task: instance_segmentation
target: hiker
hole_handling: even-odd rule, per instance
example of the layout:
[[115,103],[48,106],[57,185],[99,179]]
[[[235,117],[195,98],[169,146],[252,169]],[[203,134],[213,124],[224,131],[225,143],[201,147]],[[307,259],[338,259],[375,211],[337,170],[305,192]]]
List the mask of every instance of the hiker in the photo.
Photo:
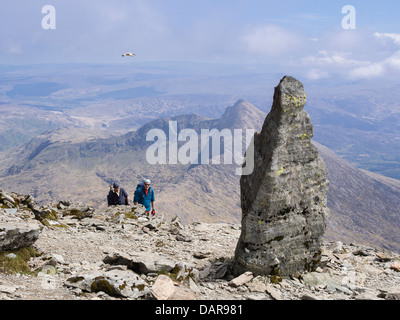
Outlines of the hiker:
[[134,199],[134,205],[141,204],[145,206],[147,216],[151,212],[152,216],[156,215],[155,214],[155,202],[154,191],[150,186],[151,182],[148,178],[143,181],[143,184],[139,184],[135,192]]
[[122,188],[120,188],[119,184],[115,182],[112,186],[110,184],[110,189],[109,193],[107,197],[108,202],[108,206],[123,205],[129,205],[129,198],[127,192]]

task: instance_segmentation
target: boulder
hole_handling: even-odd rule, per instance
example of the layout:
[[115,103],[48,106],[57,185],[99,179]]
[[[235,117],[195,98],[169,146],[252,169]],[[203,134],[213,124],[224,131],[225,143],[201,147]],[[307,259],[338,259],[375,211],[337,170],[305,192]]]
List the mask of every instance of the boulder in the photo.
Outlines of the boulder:
[[398,261],[394,262],[390,267],[392,269],[398,272],[400,272],[400,262],[396,262]]
[[130,269],[139,274],[156,273],[165,272],[169,272],[173,270],[175,266],[174,262],[166,257],[155,253],[149,252],[143,252],[131,254],[120,252],[112,252],[106,256],[102,261],[111,265],[126,265]]
[[148,295],[150,291],[146,282],[135,273],[129,270],[120,270],[116,269],[103,272],[97,272],[90,274],[76,275],[66,280],[64,284],[68,287],[77,288],[86,292],[98,292],[102,291],[113,297],[118,297],[134,299]]
[[159,275],[156,280],[150,291],[153,297],[158,300],[167,300],[174,294],[175,288],[173,281],[167,276],[165,275]]
[[25,247],[31,247],[38,238],[42,230],[43,226],[35,220],[28,219],[27,221],[19,218],[0,214],[0,251],[14,250]]
[[233,270],[234,274],[239,275],[249,270],[255,275],[297,275],[306,271],[316,270],[321,257],[321,240],[325,231],[328,212],[327,205],[328,182],[326,178],[326,167],[316,148],[311,142],[313,135],[313,128],[310,118],[305,110],[306,96],[302,83],[291,77],[285,76],[275,89],[274,100],[271,111],[266,118],[261,132],[254,135],[254,171],[249,175],[242,175],[240,183],[241,191],[242,223],[242,232],[236,249]]
[[234,287],[238,287],[252,280],[253,278],[253,274],[250,272],[245,272],[244,274],[240,275],[240,276],[233,279],[229,282],[229,286]]

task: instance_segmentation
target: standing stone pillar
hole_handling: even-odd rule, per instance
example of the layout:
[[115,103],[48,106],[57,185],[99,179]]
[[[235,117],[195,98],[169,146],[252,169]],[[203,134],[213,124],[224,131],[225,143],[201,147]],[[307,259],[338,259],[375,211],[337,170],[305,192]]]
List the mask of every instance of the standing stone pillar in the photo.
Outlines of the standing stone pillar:
[[275,89],[273,106],[265,121],[261,132],[254,135],[254,169],[253,174],[241,177],[242,232],[236,250],[233,265],[233,272],[238,275],[248,270],[258,275],[293,275],[316,269],[321,255],[321,239],[325,231],[328,212],[327,203],[328,182],[326,178],[326,167],[316,148],[311,142],[313,135],[313,127],[308,114],[303,109],[306,102],[306,96],[302,83],[291,77],[285,76]]

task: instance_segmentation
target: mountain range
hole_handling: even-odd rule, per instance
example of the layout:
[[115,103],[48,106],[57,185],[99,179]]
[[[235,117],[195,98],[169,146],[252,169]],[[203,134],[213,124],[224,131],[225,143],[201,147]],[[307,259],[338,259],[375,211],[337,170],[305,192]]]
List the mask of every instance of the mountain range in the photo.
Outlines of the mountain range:
[[[239,99],[244,99],[264,111],[268,109],[272,102],[271,88],[285,75],[260,68],[254,69],[248,65],[161,63],[131,63],[117,64],[57,64],[12,66],[0,65],[0,151],[22,146],[46,130],[74,127],[105,131],[111,135],[121,135],[137,129],[153,120],[192,113],[208,118],[219,119],[227,106],[232,105]],[[307,93],[307,110],[314,124],[315,140],[326,146],[357,167],[395,179],[400,179],[400,98],[399,83],[390,79],[356,81],[339,79],[321,79],[317,81],[304,78],[303,83]]]
[[[253,129],[259,132],[267,114],[244,100],[240,100],[232,106],[227,108],[219,119],[212,119],[193,114],[162,118],[148,122],[136,130],[120,135],[101,130],[70,127],[47,131],[37,136],[23,146],[0,153],[0,184],[2,189],[27,194],[32,194],[39,203],[57,202],[61,200],[82,201],[95,207],[105,207],[109,184],[116,180],[125,188],[132,199],[135,186],[145,178],[150,178],[156,193],[156,204],[157,214],[169,220],[178,214],[185,224],[197,221],[210,222],[241,222],[239,175],[234,174],[238,164],[149,164],[146,158],[146,151],[154,142],[145,140],[147,133],[153,129],[159,129],[168,134],[170,121],[176,121],[178,130],[192,129],[199,133],[203,129],[231,130],[238,129]],[[358,169],[326,147],[314,141],[326,164],[330,189],[328,195],[328,205],[330,212],[326,237],[330,240],[339,240],[345,242],[355,242],[400,252],[400,181]]]

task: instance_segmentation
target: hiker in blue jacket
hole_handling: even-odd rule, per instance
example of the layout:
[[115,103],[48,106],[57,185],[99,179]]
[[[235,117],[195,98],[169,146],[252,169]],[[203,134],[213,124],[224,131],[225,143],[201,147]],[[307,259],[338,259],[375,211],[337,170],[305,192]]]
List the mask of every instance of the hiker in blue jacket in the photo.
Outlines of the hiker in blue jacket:
[[150,211],[153,216],[155,215],[155,203],[154,190],[150,187],[151,181],[148,179],[143,180],[143,184],[139,184],[135,192],[134,197],[134,204],[137,205],[138,203],[144,205],[146,209],[146,214],[149,215]]

